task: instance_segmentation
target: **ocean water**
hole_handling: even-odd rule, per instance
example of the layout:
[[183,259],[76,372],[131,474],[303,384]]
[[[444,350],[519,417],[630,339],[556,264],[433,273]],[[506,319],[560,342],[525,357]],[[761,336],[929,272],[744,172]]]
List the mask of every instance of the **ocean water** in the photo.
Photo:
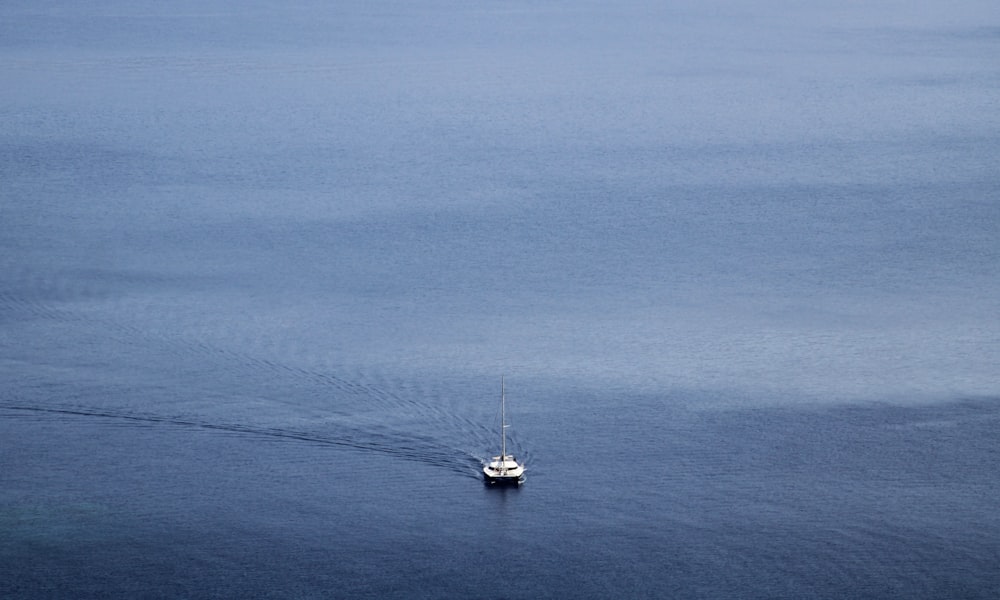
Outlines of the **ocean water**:
[[[995,598],[1000,596],[1000,109],[1000,9],[992,2],[536,2],[252,2],[5,2],[0,8],[0,598]],[[510,444],[529,469],[520,489],[491,489],[481,483],[480,461],[498,451],[500,376],[506,376]]]

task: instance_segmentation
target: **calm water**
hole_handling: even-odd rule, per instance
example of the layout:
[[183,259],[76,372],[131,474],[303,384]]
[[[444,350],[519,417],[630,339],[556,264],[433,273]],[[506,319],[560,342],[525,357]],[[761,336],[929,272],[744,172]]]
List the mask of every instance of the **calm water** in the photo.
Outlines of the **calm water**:
[[[995,598],[1000,594],[1000,171],[1000,12],[993,2],[897,3],[512,2],[256,2],[237,8],[212,2],[4,3],[0,10],[0,596],[7,598],[640,598],[816,597]],[[499,375],[506,374],[513,448],[529,467],[521,489],[489,490],[479,480],[479,461],[497,450]]]

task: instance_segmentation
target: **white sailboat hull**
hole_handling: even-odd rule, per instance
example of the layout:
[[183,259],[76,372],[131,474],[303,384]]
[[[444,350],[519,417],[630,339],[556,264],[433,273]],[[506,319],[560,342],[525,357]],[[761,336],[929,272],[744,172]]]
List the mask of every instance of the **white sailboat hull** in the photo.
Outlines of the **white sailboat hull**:
[[516,485],[522,483],[524,479],[525,466],[519,464],[513,456],[507,455],[502,460],[500,456],[493,457],[491,461],[483,467],[484,478],[487,483],[494,484],[511,484]]

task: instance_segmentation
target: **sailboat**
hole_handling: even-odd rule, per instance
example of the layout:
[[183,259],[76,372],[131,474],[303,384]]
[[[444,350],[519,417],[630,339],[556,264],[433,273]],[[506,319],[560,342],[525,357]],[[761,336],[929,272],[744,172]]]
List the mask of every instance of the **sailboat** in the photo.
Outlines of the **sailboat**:
[[485,482],[491,485],[520,485],[524,480],[525,466],[517,461],[513,455],[507,454],[506,447],[506,430],[507,426],[505,415],[505,391],[503,376],[501,382],[501,452],[499,456],[494,456],[483,468]]

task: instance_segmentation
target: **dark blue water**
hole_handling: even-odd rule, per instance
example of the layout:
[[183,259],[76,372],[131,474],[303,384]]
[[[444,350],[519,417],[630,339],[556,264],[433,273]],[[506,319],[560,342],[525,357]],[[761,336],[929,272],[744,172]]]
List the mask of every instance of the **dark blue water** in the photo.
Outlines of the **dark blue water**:
[[[1000,595],[1000,384],[1000,111],[1000,11],[988,1],[949,5],[629,2],[508,2],[168,3],[5,3],[0,9],[0,596],[7,598],[654,598],[807,597],[994,598]],[[500,374],[506,375],[512,449],[529,467],[520,489],[491,490],[480,482],[480,460],[497,452]]]

